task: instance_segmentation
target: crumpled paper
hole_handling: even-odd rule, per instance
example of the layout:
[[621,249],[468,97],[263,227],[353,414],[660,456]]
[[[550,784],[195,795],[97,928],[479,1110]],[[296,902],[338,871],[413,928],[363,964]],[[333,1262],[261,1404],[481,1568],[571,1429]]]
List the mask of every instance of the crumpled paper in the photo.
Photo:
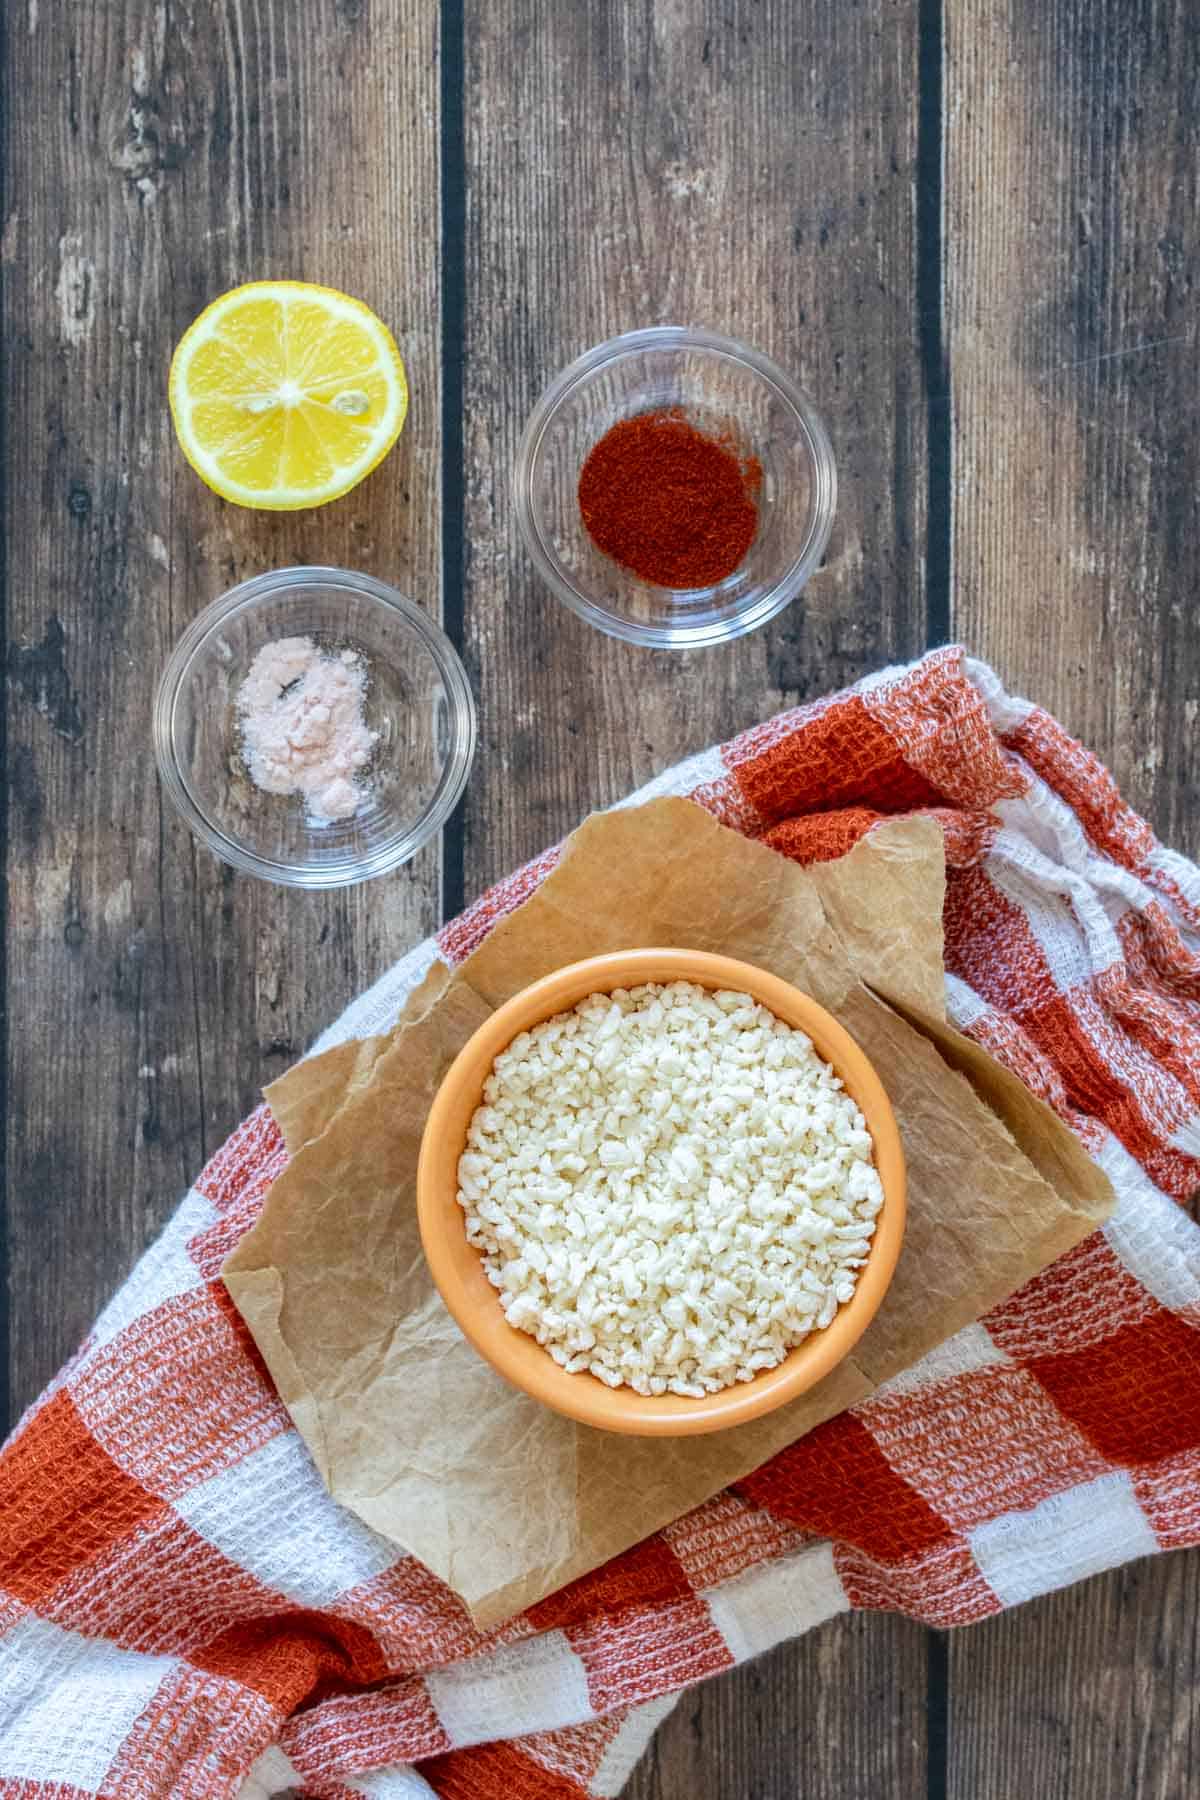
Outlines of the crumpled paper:
[[[391,1034],[341,1046],[299,1065],[267,1091],[293,1160],[271,1189],[262,1216],[225,1265],[225,1280],[332,1495],[369,1525],[415,1555],[459,1593],[481,1626],[495,1624],[652,1533],[906,1368],[1088,1234],[1113,1208],[1109,1183],[1050,1109],[944,1020],[941,921],[945,863],[938,825],[922,818],[880,826],[839,861],[806,869],[720,825],[692,802],[670,798],[590,818],[569,840],[557,870],[455,973],[436,964]],[[511,995],[555,967],[611,949],[670,945],[717,951],[765,966],[812,995],[838,1017],[869,1053],[894,1104],[909,1167],[909,1223],[899,1266],[883,1305],[850,1359],[789,1406],[725,1433],[678,1440],[624,1438],[576,1425],[506,1385],[464,1340],[434,1290],[419,1244],[414,1181],[423,1122],[442,1075],[479,1022]]]

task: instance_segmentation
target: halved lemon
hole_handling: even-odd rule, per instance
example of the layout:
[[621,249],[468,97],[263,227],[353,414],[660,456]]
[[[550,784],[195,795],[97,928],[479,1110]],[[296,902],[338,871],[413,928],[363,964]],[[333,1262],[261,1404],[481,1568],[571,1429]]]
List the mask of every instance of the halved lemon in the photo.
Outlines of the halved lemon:
[[238,286],[212,302],[187,330],[177,347],[170,368],[169,399],[177,436],[187,460],[211,489],[235,504],[259,509],[294,510],[319,506],[347,492],[372,471],[395,443],[407,415],[408,393],[404,364],[387,326],[363,303],[334,290],[302,282],[268,281]]

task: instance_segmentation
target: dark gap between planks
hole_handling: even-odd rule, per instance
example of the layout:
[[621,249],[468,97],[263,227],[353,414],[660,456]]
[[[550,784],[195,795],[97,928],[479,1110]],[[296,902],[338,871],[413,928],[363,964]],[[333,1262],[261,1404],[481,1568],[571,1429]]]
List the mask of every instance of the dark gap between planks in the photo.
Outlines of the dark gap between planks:
[[[926,594],[926,648],[947,642],[952,632],[951,576],[952,572],[952,425],[944,301],[943,184],[943,128],[944,0],[918,0],[918,103],[915,219],[917,320],[926,410],[927,454]],[[926,1631],[926,1800],[947,1800],[949,1781],[949,1653],[945,1632]]]
[[927,1769],[926,1800],[947,1800],[948,1790],[949,1730],[949,1646],[947,1632],[928,1630],[926,1636],[927,1647],[926,1694],[926,1763]]
[[[440,125],[442,292],[441,315],[442,387],[442,517],[441,552],[443,628],[460,655],[464,652],[465,517],[463,413],[466,322],[466,160],[464,103],[464,0],[442,0],[440,15]],[[461,912],[465,904],[465,796],[442,831],[441,909],[443,922]]]
[[[9,1049],[8,968],[8,842],[9,796],[7,746],[7,686],[0,712],[0,803],[4,808],[0,834],[0,1438],[6,1437],[12,1426],[9,1335],[10,1325],[8,1231],[8,1113],[7,1080]],[[0,607],[3,615],[0,626],[5,672],[9,662],[7,561],[8,475],[9,407],[5,406],[0,421]],[[7,331],[0,330],[0,396],[11,396]],[[8,107],[8,59],[0,42],[0,100],[5,118],[13,116]],[[7,164],[0,144],[0,218],[9,218]]]
[[927,428],[926,643],[930,648],[946,642],[951,636],[951,530],[952,426],[943,289],[943,110],[944,0],[918,0],[918,119],[916,189],[916,282],[917,320]]

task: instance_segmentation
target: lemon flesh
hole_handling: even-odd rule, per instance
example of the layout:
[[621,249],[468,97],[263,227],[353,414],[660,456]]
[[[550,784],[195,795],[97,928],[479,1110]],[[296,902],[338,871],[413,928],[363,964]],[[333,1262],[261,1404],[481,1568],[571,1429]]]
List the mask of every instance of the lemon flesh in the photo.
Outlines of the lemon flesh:
[[234,289],[214,301],[191,325],[177,346],[170,370],[169,396],[176,432],[185,456],[204,481],[226,500],[251,508],[293,510],[321,505],[349,491],[375,467],[396,441],[407,413],[408,393],[404,365],[388,328],[364,304],[334,290],[299,282],[258,282]]

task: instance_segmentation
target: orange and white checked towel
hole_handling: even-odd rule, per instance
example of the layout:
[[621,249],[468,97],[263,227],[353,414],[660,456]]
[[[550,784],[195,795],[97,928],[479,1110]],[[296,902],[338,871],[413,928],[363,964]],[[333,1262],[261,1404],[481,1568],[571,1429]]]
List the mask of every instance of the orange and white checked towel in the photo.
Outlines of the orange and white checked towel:
[[[1129,1558],[1200,1541],[1200,1230],[1185,1209],[1200,1183],[1200,870],[1158,844],[1098,763],[1042,711],[1006,695],[990,671],[946,649],[771,721],[671,772],[648,791],[687,793],[725,822],[804,862],[840,855],[881,816],[929,809],[945,826],[947,998],[951,1016],[1052,1104],[1111,1176],[1120,1204],[1105,1228],[911,1371],[670,1528],[485,1638],[434,1577],[329,1500],[217,1277],[224,1256],[253,1220],[286,1154],[264,1107],[222,1148],[71,1364],[21,1424],[0,1459],[0,1795],[205,1800],[299,1788],[308,1796],[464,1800],[575,1800],[618,1793],[642,1745],[679,1690],[849,1607],[903,1610],[936,1626],[966,1623]],[[458,961],[552,866],[553,852],[487,896],[353,1006],[327,1041],[385,1027],[437,952]]]

